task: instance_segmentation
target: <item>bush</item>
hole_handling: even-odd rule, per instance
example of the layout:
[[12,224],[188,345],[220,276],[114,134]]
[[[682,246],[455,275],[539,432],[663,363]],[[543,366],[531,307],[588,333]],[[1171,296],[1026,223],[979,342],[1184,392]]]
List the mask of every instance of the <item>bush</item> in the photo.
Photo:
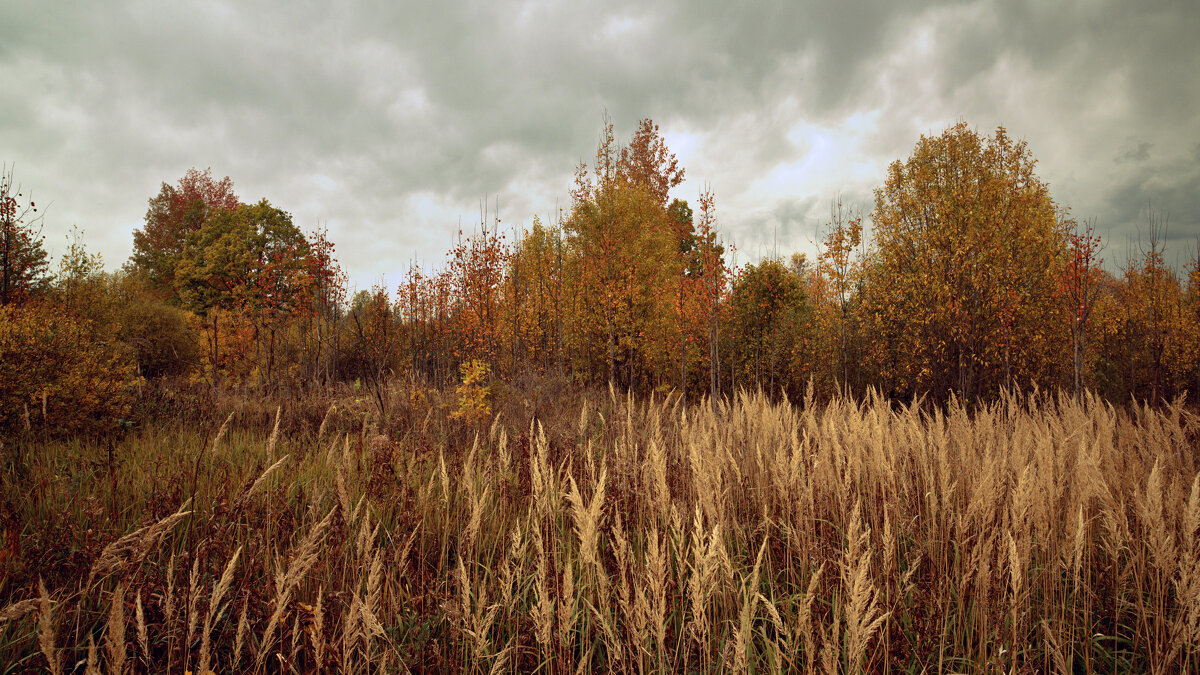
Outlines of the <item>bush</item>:
[[139,374],[145,377],[178,376],[187,375],[195,369],[200,359],[200,349],[197,336],[189,322],[189,313],[160,301],[142,296],[134,296],[121,312],[118,321],[121,340],[129,345],[135,356]]
[[490,378],[490,371],[488,366],[485,362],[478,360],[473,360],[460,365],[461,382],[455,391],[458,402],[458,408],[451,414],[452,419],[459,419],[471,424],[480,423],[490,418],[491,414],[491,406],[489,400],[491,394],[490,387],[487,383]]
[[63,312],[74,316],[91,326],[91,331],[101,339],[110,336],[126,344],[134,359],[135,373],[146,378],[187,375],[198,366],[200,348],[197,334],[190,324],[190,313],[170,305],[156,298],[138,278],[125,273],[108,274],[104,272],[102,258],[86,252],[77,231],[68,251],[63,256],[50,298]]
[[119,341],[98,333],[90,322],[45,305],[31,305],[20,308],[0,307],[0,383],[0,430],[10,433],[25,429],[45,428],[51,435],[81,434],[94,435],[117,429],[119,420],[129,415],[136,383],[132,351]]

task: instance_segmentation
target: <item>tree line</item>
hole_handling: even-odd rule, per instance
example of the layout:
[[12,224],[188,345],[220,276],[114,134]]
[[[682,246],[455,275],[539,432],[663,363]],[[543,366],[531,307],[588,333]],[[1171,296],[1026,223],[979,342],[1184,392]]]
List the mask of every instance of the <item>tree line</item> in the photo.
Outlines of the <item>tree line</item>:
[[410,265],[398,285],[350,293],[325,230],[302,231],[287,212],[267,201],[242,202],[231,180],[193,169],[150,199],[144,223],[133,235],[133,254],[120,272],[107,273],[76,237],[53,275],[39,235],[37,206],[5,171],[0,193],[2,221],[0,339],[7,377],[0,424],[28,427],[48,405],[98,411],[71,399],[91,390],[120,403],[108,416],[124,415],[135,389],[154,377],[275,391],[351,382],[371,392],[384,413],[391,382],[416,379],[439,387],[456,382],[468,370],[497,378],[554,377],[627,389],[719,398],[748,387],[794,397],[807,391],[877,391],[898,398],[990,397],[1004,387],[1094,389],[1113,399],[1163,400],[1200,388],[1200,265],[1194,252],[1182,270],[1166,263],[1166,215],[1149,210],[1142,244],[1108,267],[1094,221],[1079,220],[1053,198],[1028,147],[1001,127],[988,136],[960,123],[918,141],[910,157],[890,165],[869,214],[835,203],[814,259],[797,252],[736,266],[721,233],[715,195],[706,189],[694,203],[669,197],[685,173],[652,120],[646,119],[623,144],[606,121],[593,162],[577,167],[567,210],[504,233],[497,217],[484,215],[474,232],[460,234],[442,264],[430,269]]

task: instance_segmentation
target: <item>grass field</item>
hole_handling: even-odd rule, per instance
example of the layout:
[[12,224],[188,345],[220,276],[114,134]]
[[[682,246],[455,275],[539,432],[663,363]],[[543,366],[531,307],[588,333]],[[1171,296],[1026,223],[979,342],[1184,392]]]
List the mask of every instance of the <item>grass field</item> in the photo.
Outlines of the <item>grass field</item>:
[[573,391],[535,401],[514,393],[488,422],[453,420],[450,394],[415,389],[394,391],[393,408],[381,423],[366,400],[346,395],[282,403],[229,400],[139,426],[114,443],[6,442],[2,483],[6,522],[0,566],[0,660],[8,672],[543,672],[1080,672],[1188,672],[1200,667],[1200,417],[1183,406],[1117,409],[1094,398],[1012,397],[984,407],[904,408],[880,400],[778,403],[753,394],[716,406]]

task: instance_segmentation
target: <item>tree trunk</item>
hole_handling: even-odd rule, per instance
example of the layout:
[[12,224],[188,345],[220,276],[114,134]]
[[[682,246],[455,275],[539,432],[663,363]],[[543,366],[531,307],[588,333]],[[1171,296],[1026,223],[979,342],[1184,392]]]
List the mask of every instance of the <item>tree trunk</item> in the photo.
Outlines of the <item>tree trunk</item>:
[[212,378],[213,388],[216,389],[219,384],[219,335],[218,312],[215,306],[212,311],[213,322],[212,341]]
[[611,388],[615,386],[615,341],[611,317],[606,317],[605,321],[607,337],[607,352],[608,374],[608,383]]
[[9,303],[9,288],[11,271],[9,261],[10,255],[12,222],[6,217],[3,222],[3,260],[0,264],[0,272],[2,272],[2,280],[0,280],[0,306],[7,306]]

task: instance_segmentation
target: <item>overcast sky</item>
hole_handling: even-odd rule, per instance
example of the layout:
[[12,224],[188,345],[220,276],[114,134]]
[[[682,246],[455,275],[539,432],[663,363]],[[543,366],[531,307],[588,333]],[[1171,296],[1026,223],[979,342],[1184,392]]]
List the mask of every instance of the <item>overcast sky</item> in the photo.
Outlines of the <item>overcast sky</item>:
[[706,182],[716,192],[719,223],[743,262],[773,251],[811,250],[835,197],[868,210],[888,163],[908,156],[918,138],[962,119],[986,134],[1000,124],[1027,141],[1057,201],[1096,221],[1110,241],[1106,257],[1120,259],[1150,205],[1169,214],[1170,261],[1190,255],[1200,224],[1200,2],[905,2],[608,2],[592,9],[577,1],[485,2],[61,2],[5,0],[0,6],[0,159],[16,165],[16,179],[48,208],[43,227],[51,253],[60,253],[72,224],[85,231],[85,242],[114,269],[127,258],[150,197],[194,166],[232,177],[242,201],[271,200],[306,230],[325,222],[354,285],[362,289],[383,276],[393,287],[410,259],[437,264],[459,227],[478,223],[480,200],[498,198],[503,224],[516,227],[566,206],[572,170],[580,160],[591,161],[606,109],[624,140],[643,116],[657,121],[688,174],[674,194],[693,201]]

